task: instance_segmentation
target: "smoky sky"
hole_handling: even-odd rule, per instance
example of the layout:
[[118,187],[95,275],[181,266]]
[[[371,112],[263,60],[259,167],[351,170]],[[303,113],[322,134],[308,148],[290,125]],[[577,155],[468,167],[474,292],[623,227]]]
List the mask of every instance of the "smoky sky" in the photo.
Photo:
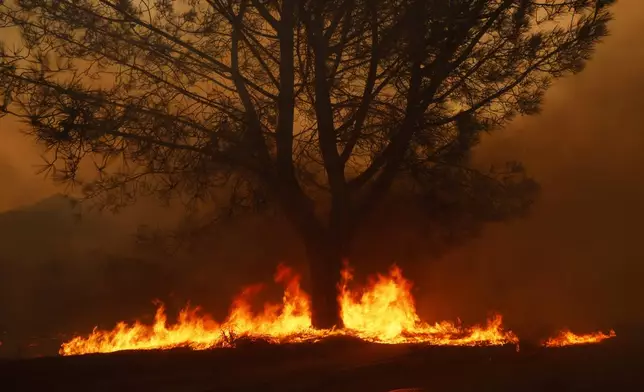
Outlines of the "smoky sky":
[[641,283],[644,271],[644,249],[641,245],[644,216],[644,75],[641,71],[644,65],[644,46],[641,41],[644,18],[644,2],[620,1],[617,5],[610,36],[597,48],[595,56],[582,73],[556,83],[547,95],[542,113],[537,116],[519,119],[506,128],[485,139],[477,154],[481,162],[493,162],[516,158],[523,162],[542,187],[542,195],[527,219],[489,227],[481,237],[430,265],[426,278],[422,282],[428,297],[449,299],[430,304],[433,311],[463,308],[474,302],[487,301],[488,307],[501,309],[512,318],[528,324],[541,320],[583,328],[614,323],[644,320],[644,314],[640,302],[644,295],[644,288]]
[[[541,196],[528,217],[516,221],[491,225],[477,238],[466,245],[429,262],[413,278],[419,291],[419,311],[428,318],[481,317],[486,310],[499,310],[519,329],[543,319],[554,324],[582,328],[604,328],[623,322],[644,322],[644,314],[639,299],[644,298],[644,248],[642,244],[644,213],[644,125],[644,46],[641,39],[644,25],[644,1],[620,0],[615,8],[615,19],[610,26],[611,35],[600,44],[592,60],[581,74],[557,82],[547,94],[542,113],[531,117],[519,118],[505,128],[485,137],[476,154],[476,159],[483,163],[520,160],[543,187]],[[41,152],[32,142],[19,133],[17,122],[6,118],[0,120],[2,135],[0,146],[0,212],[30,204],[62,190],[35,173]]]

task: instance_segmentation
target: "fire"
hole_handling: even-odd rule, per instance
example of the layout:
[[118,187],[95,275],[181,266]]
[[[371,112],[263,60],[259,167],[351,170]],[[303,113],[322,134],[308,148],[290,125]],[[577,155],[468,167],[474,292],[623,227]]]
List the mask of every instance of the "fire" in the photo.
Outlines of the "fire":
[[518,338],[511,332],[502,330],[502,316],[496,315],[490,319],[485,327],[477,326],[465,328],[448,321],[432,324],[421,321],[416,311],[414,299],[411,293],[412,284],[403,277],[401,269],[394,265],[390,270],[388,276],[377,275],[366,288],[359,293],[352,292],[347,285],[353,278],[351,270],[347,265],[342,273],[342,279],[340,293],[341,315],[348,333],[369,341],[383,343],[426,343],[434,345],[500,345],[518,342]]
[[[176,323],[168,323],[163,304],[158,304],[153,323],[149,326],[138,321],[130,325],[120,321],[110,332],[96,329],[87,337],[78,336],[61,345],[60,355],[74,355],[132,350],[167,349],[178,347],[186,347],[196,350],[235,346],[239,339],[258,339],[272,343],[293,343],[307,341],[315,341],[334,335],[352,336],[366,341],[389,344],[404,343],[421,343],[435,345],[457,345],[464,346],[518,344],[518,338],[511,332],[503,329],[501,315],[495,315],[483,326],[464,327],[459,324],[446,321],[430,324],[419,319],[411,291],[412,283],[404,278],[400,268],[393,266],[387,275],[376,275],[361,291],[349,288],[354,275],[347,264],[342,272],[342,280],[339,285],[339,300],[345,329],[319,330],[313,328],[309,296],[300,287],[300,276],[284,265],[280,265],[273,279],[284,286],[284,293],[281,304],[265,304],[262,312],[255,314],[250,306],[253,298],[262,288],[261,284],[247,287],[233,300],[228,317],[220,324],[198,308],[188,306],[179,313]],[[578,340],[570,339],[568,340],[547,341],[546,345],[578,344]],[[603,340],[596,334],[595,341]]]
[[549,347],[559,347],[575,345],[589,344],[598,343],[604,340],[615,337],[616,335],[614,330],[610,330],[608,334],[602,332],[598,332],[580,335],[577,335],[568,330],[565,330],[560,332],[557,336],[549,338],[544,342],[544,346]]
[[250,286],[244,289],[233,302],[229,316],[223,323],[219,324],[206,314],[202,314],[200,308],[187,306],[180,312],[176,323],[168,325],[164,305],[159,303],[155,316],[153,325],[144,325],[137,321],[131,327],[121,321],[112,331],[101,331],[96,329],[87,337],[78,336],[63,344],[59,352],[63,355],[72,355],[130,350],[166,349],[185,346],[197,350],[232,346],[236,338],[247,337],[262,339],[273,343],[292,342],[317,339],[324,336],[324,332],[312,329],[309,295],[300,289],[300,276],[284,265],[279,265],[274,280],[285,285],[282,305],[266,304],[262,314],[256,315],[252,314],[250,300],[262,289],[261,285]]

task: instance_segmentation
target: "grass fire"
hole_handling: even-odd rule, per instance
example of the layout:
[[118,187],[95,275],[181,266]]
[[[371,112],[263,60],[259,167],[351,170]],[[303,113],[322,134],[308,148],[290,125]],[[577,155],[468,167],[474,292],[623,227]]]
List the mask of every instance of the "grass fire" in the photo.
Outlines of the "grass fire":
[[[158,303],[153,325],[147,325],[137,322],[131,325],[121,322],[111,331],[94,330],[88,337],[78,336],[62,344],[60,354],[66,356],[132,350],[168,349],[182,347],[200,350],[222,347],[233,347],[240,338],[261,340],[275,344],[316,341],[332,336],[350,336],[370,342],[388,344],[410,343],[448,346],[490,346],[514,344],[518,347],[519,339],[514,333],[503,328],[501,315],[496,314],[488,319],[485,325],[464,326],[459,322],[442,321],[432,324],[422,321],[417,314],[414,298],[411,293],[412,283],[404,277],[401,269],[394,264],[386,275],[378,275],[369,279],[367,285],[361,288],[352,287],[352,270],[346,262],[339,287],[339,299],[344,329],[313,329],[309,295],[300,288],[300,276],[287,266],[280,264],[274,277],[275,282],[284,285],[282,304],[265,303],[262,313],[254,314],[251,308],[252,297],[262,289],[261,285],[248,286],[234,299],[228,316],[224,322],[219,323],[196,307],[186,306],[180,313],[175,324],[168,324],[164,304]],[[543,342],[543,346],[550,347],[597,343],[615,336],[615,332],[577,335],[567,330]]]
[[642,181],[642,58],[643,3],[608,0],[151,0],[0,0],[0,341],[0,390],[245,392],[275,390],[295,392],[478,391],[603,391],[644,390],[640,369],[644,323],[641,307],[644,251],[639,244],[644,210]]

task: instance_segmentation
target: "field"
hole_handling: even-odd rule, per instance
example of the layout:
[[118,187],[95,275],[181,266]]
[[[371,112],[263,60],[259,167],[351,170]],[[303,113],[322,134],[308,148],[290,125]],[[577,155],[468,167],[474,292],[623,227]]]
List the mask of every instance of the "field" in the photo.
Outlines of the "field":
[[429,391],[631,391],[644,390],[641,379],[644,368],[643,343],[634,332],[597,345],[579,346],[556,349],[523,348],[517,353],[515,347],[431,347],[400,345],[379,345],[344,339],[332,339],[319,343],[274,346],[261,343],[251,343],[243,347],[196,352],[183,349],[164,351],[130,352],[72,357],[55,357],[0,361],[0,391],[169,391],[203,392],[230,391],[282,391],[385,392],[393,389],[414,387]]

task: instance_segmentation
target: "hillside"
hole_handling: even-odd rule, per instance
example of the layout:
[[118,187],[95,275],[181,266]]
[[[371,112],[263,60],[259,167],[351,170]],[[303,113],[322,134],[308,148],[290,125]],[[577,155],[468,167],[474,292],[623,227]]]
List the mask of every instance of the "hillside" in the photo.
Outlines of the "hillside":
[[130,273],[139,266],[122,256],[131,244],[131,233],[125,232],[115,217],[106,214],[82,213],[76,201],[64,195],[55,195],[28,206],[16,209],[0,214],[0,341],[5,341],[0,347],[0,356],[22,355],[23,350],[34,341],[66,329],[79,318],[91,316],[92,303],[98,298],[109,297],[115,286],[124,286],[122,276]]

